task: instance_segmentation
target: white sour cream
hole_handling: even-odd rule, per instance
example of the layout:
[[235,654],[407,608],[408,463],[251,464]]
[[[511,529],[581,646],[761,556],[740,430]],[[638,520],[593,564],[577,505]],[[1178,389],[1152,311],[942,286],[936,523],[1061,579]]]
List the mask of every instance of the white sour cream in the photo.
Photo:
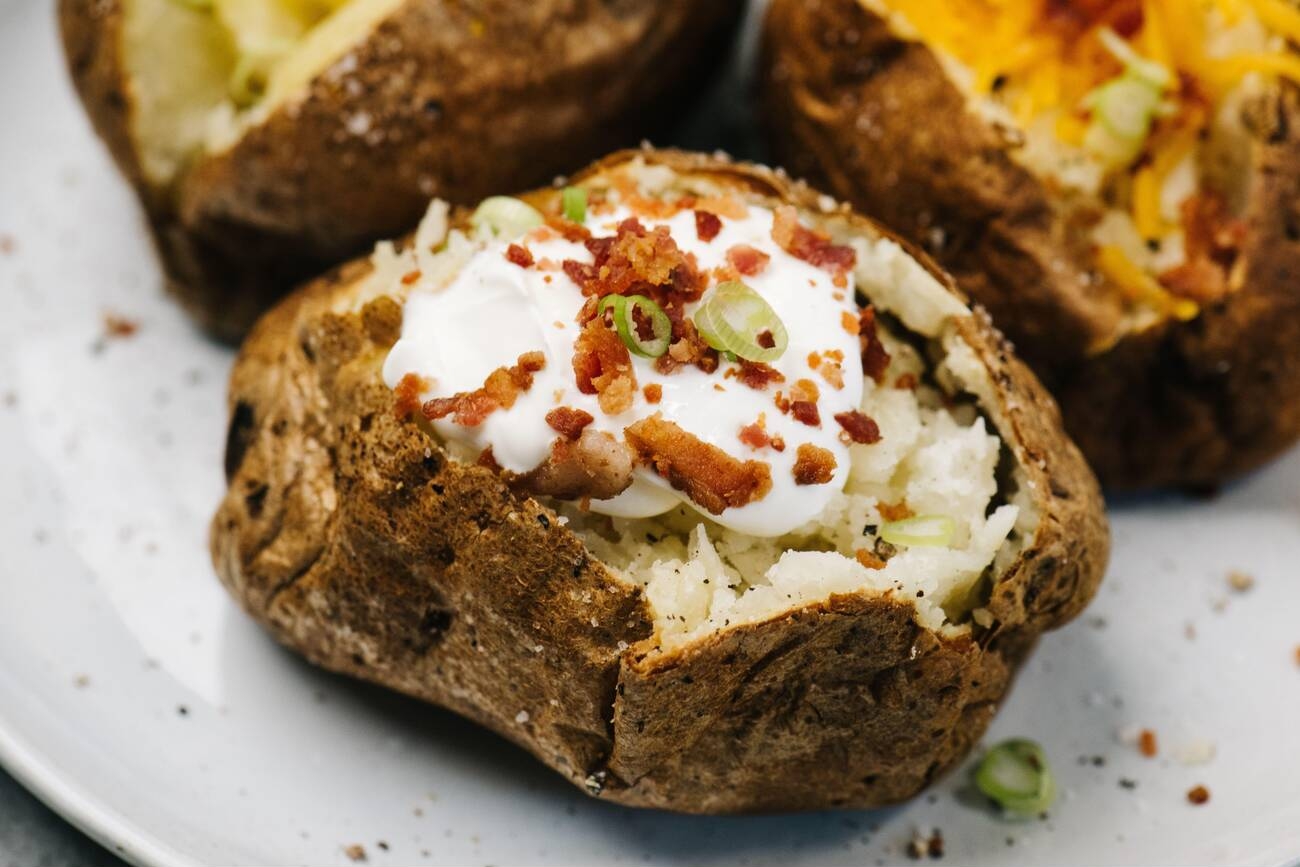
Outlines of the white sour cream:
[[[585,300],[578,286],[560,269],[523,268],[505,259],[509,241],[486,242],[445,289],[415,289],[405,303],[402,336],[386,360],[383,375],[390,388],[410,373],[431,383],[422,400],[476,390],[495,369],[514,365],[521,353],[543,351],[547,364],[511,409],[497,409],[475,428],[458,425],[449,417],[432,422],[439,436],[479,451],[490,446],[498,464],[521,474],[543,463],[557,434],[544,419],[557,405],[581,409],[595,417],[592,427],[623,440],[625,427],[656,413],[740,460],[762,460],[771,466],[772,488],[763,499],[710,516],[723,526],[755,536],[777,536],[793,530],[821,514],[833,496],[844,488],[850,469],[849,449],[833,416],[860,408],[863,394],[863,376],[858,338],[843,327],[845,312],[857,317],[852,273],[846,286],[836,287],[831,274],[785,253],[772,239],[773,211],[751,205],[744,219],[722,218],[722,231],[709,243],[698,239],[693,211],[686,210],[667,220],[638,217],[648,230],[666,224],[680,249],[694,254],[702,271],[725,266],[727,250],[738,243],[755,247],[771,257],[763,273],[743,281],[765,298],[784,323],[789,335],[788,351],[770,365],[786,377],[759,392],[723,374],[735,366],[724,361],[712,375],[687,366],[666,375],[656,372],[652,360],[632,356],[639,389],[630,410],[611,417],[601,410],[596,396],[579,392],[572,367],[578,312]],[[691,501],[647,467],[638,467],[632,486],[613,499],[591,501],[591,511],[623,517],[650,517]],[[812,380],[819,389],[820,428],[810,427],[779,411],[773,397],[800,379]],[[830,484],[797,485],[792,472],[799,445],[807,443],[829,450],[838,464]],[[593,261],[584,245],[556,238],[524,243],[538,262]],[[767,434],[785,439],[785,450],[754,449],[740,441],[738,432],[764,415]],[[837,388],[809,366],[809,354],[842,352],[842,388]],[[616,224],[633,213],[621,207],[611,214],[589,215],[587,225],[596,237],[614,234]],[[654,384],[662,387],[662,401],[652,405],[644,398],[643,387]],[[690,316],[699,303],[684,308]]]

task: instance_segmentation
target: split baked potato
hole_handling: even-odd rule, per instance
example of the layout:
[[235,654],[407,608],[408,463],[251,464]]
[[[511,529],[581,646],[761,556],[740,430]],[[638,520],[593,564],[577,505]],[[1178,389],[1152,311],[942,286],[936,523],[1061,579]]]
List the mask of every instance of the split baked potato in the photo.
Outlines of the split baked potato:
[[59,19],[73,81],[96,129],[144,203],[169,286],[202,325],[224,339],[240,338],[257,315],[293,285],[414,226],[430,196],[471,203],[493,192],[546,183],[616,146],[633,144],[675,117],[699,78],[725,57],[727,41],[740,18],[741,0],[566,0],[443,2],[439,0],[60,0]]
[[923,245],[1007,334],[1057,398],[1069,430],[1106,486],[1210,488],[1273,457],[1300,436],[1300,88],[1300,59],[1292,42],[1300,37],[1300,7],[1285,0],[773,0],[765,26],[763,96],[772,144],[784,163]]
[[1097,482],[1063,431],[1054,402],[983,317],[970,311],[944,276],[867,220],[770,170],[687,153],[643,151],[613,155],[559,188],[486,201],[471,213],[435,202],[413,237],[336,270],[281,302],[254,327],[231,374],[226,495],[212,523],[212,552],[218,575],[237,601],[280,641],[315,663],[445,706],[506,736],[590,794],[626,805],[715,813],[877,806],[913,796],[978,741],[1035,637],[1077,615],[1099,586],[1110,542]]

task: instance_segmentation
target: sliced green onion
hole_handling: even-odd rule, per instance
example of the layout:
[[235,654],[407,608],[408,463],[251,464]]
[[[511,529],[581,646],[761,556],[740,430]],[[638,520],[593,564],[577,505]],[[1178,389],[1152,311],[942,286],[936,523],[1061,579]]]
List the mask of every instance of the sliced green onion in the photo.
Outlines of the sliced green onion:
[[562,193],[562,209],[565,219],[578,224],[585,223],[586,219],[588,198],[586,189],[581,187],[565,187]]
[[[604,315],[606,311],[611,311],[614,324],[619,337],[632,353],[646,358],[657,358],[666,353],[671,342],[672,323],[667,315],[658,304],[648,297],[640,295],[625,296],[619,295],[608,295],[602,299],[597,309],[599,315]],[[637,323],[645,323],[651,331],[651,337],[643,337]]]
[[719,285],[709,294],[694,315],[694,322],[700,334],[711,347],[722,352],[730,352],[743,359],[755,362],[770,362],[781,358],[788,345],[788,333],[782,321],[765,299],[750,287],[738,281],[729,281]]
[[517,238],[544,224],[544,217],[539,211],[517,198],[505,196],[495,196],[484,200],[471,215],[470,221],[475,231],[481,233],[485,231],[498,238]]
[[1127,73],[1161,91],[1170,88],[1174,83],[1174,75],[1170,70],[1158,62],[1142,56],[1127,42],[1112,29],[1104,26],[1099,32],[1099,36],[1105,48],[1118,60],[1123,64]]
[[1038,815],[1050,807],[1055,798],[1055,782],[1042,749],[1037,743],[1026,739],[1011,739],[996,745],[984,756],[975,772],[975,782],[980,791],[1008,812],[1024,816]]
[[952,517],[944,515],[923,515],[881,524],[878,535],[881,539],[892,544],[913,547],[945,547],[949,545],[955,532],[956,524]]

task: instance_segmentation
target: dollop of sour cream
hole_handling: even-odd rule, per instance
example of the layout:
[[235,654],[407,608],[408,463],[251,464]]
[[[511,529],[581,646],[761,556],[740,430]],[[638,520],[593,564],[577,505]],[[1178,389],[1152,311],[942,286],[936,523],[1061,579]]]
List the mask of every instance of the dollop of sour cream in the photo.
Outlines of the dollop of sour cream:
[[[762,499],[709,516],[724,527],[755,536],[780,536],[816,518],[846,483],[850,468],[849,448],[834,415],[859,409],[863,396],[863,370],[858,336],[845,325],[858,317],[851,272],[840,279],[788,253],[773,240],[774,212],[751,204],[743,218],[722,218],[722,230],[709,241],[700,240],[691,209],[662,220],[636,214],[622,206],[587,215],[586,226],[596,237],[612,235],[620,221],[635,215],[648,230],[667,225],[677,246],[696,257],[702,273],[727,266],[726,252],[735,245],[749,245],[771,258],[760,274],[742,279],[769,303],[788,331],[788,349],[770,365],[785,377],[759,391],[726,374],[738,366],[724,360],[712,374],[689,365],[661,374],[652,360],[632,355],[638,387],[632,408],[612,416],[602,411],[596,395],[579,392],[573,371],[574,343],[581,327],[576,318],[585,300],[578,285],[557,265],[565,260],[594,261],[584,244],[555,237],[539,240],[512,239],[527,246],[538,266],[524,268],[506,259],[510,240],[486,241],[448,285],[435,291],[417,288],[406,299],[401,337],[385,361],[383,376],[390,388],[411,373],[430,384],[422,400],[476,390],[495,369],[513,365],[523,353],[542,351],[547,363],[511,408],[496,410],[477,426],[459,425],[450,416],[432,422],[438,436],[479,451],[489,448],[503,469],[523,474],[544,462],[557,435],[544,418],[560,405],[583,410],[595,417],[591,427],[623,441],[625,427],[656,414],[742,461],[757,460],[770,464],[772,487]],[[692,501],[645,465],[636,468],[632,485],[613,499],[590,501],[591,511],[621,517],[651,517]],[[777,408],[777,391],[787,395],[798,380],[810,380],[818,386],[820,426],[809,426]],[[797,484],[793,471],[799,446],[807,443],[829,451],[837,463],[829,484]],[[783,452],[767,446],[756,449],[740,440],[740,431],[763,418],[767,435],[785,441]],[[822,369],[827,357],[839,360],[841,375],[827,377]],[[647,401],[644,386],[659,386],[663,395],[657,404]],[[685,305],[688,317],[703,302]]]

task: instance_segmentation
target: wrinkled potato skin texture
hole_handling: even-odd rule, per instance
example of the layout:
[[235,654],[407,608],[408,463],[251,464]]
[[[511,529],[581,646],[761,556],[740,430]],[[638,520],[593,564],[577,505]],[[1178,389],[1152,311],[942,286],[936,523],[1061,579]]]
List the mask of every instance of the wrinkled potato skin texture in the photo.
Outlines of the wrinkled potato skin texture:
[[[998,403],[987,411],[1029,479],[1042,520],[1037,540],[993,587],[988,606],[999,622],[976,638],[949,640],[916,625],[908,601],[864,592],[837,596],[665,651],[654,641],[651,611],[640,590],[609,571],[542,503],[515,495],[489,469],[456,463],[413,422],[398,420],[379,367],[400,330],[401,307],[386,296],[349,315],[329,311],[370,268],[357,261],[295,293],[260,321],[240,354],[231,382],[227,494],[212,525],[212,552],[219,576],[237,600],[282,642],[326,668],[361,677],[457,711],[521,745],[572,782],[613,802],[700,814],[876,806],[908,799],[963,756],[985,729],[1019,662],[1039,633],[1071,619],[1094,594],[1106,562],[1109,539],[1097,482],[1062,431],[1054,403],[983,318],[970,317],[962,332],[992,371]],[[818,196],[767,170],[679,152],[645,152],[646,159],[688,175],[715,179],[753,203],[789,202],[814,213]],[[826,218],[876,237],[874,225],[843,210]],[[623,152],[592,168],[587,176],[617,168],[635,155]],[[558,193],[550,189],[526,197],[540,207],[553,206]]]
[[[229,150],[199,159],[172,189],[151,189],[141,176],[130,124],[131,96],[119,50],[124,0],[60,0],[60,23],[72,77],[95,127],[143,200],[170,288],[202,325],[221,339],[241,338],[256,317],[293,285],[363,251],[374,241],[410,230],[434,196],[461,203],[544,183],[617,146],[629,145],[671,123],[711,67],[720,63],[743,6],[739,0],[484,0],[474,3],[408,0],[355,49],[356,71],[344,76],[318,75],[304,99],[276,111]],[[348,131],[348,120],[367,116],[368,133]]]
[[1107,351],[1090,355],[1088,346],[1114,332],[1120,311],[1114,293],[1092,272],[1090,251],[1073,241],[1064,205],[1038,177],[1012,159],[1006,135],[966,110],[964,97],[926,46],[899,38],[884,21],[855,0],[774,0],[765,27],[763,86],[766,122],[776,155],[789,166],[919,243],[930,243],[939,228],[944,242],[931,250],[971,297],[986,308],[1057,397],[1070,432],[1105,485],[1117,489],[1216,486],[1269,460],[1300,437],[1300,91],[1291,85],[1275,87],[1247,109],[1245,118],[1252,137],[1252,175],[1246,214],[1249,235],[1239,263],[1241,288],[1191,322],[1172,322],[1122,339]]

